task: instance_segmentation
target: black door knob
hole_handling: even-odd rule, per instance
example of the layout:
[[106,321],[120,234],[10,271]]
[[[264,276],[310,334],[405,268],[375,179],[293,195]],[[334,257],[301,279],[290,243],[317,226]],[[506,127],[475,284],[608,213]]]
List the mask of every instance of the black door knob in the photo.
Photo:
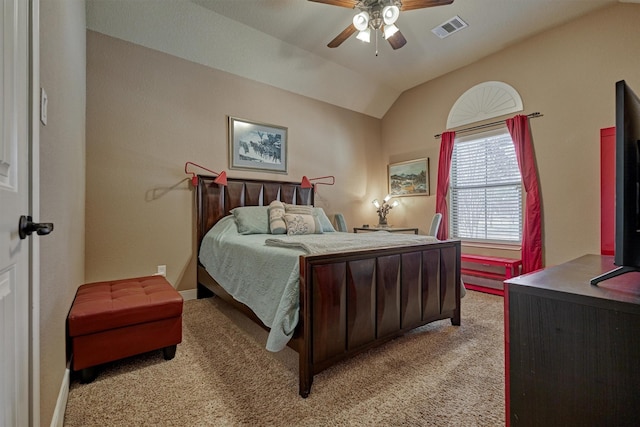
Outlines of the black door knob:
[[28,216],[22,215],[19,220],[19,235],[20,239],[24,239],[28,236],[35,232],[39,235],[47,235],[52,232],[54,227],[53,223],[36,223],[32,222],[32,217]]

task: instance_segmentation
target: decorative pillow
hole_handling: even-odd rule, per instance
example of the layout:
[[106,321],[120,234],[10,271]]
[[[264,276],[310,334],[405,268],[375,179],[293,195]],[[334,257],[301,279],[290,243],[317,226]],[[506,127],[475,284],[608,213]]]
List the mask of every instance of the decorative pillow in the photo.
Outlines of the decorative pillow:
[[288,213],[295,214],[310,215],[314,215],[313,206],[305,205],[296,205],[284,203],[285,208],[285,212]]
[[270,230],[271,234],[287,234],[287,229],[286,224],[284,220],[285,211],[285,207],[283,203],[279,201],[275,200],[269,205],[269,222]]
[[319,207],[315,207],[308,205],[296,205],[284,203],[285,213],[308,215],[312,215],[317,217],[321,226],[322,232],[335,232],[335,230],[329,219],[323,209]]
[[238,207],[232,210],[235,219],[239,234],[269,234],[269,217],[268,206],[247,206],[243,207]]
[[331,222],[324,211],[321,207],[315,207],[314,210],[314,214],[318,219],[321,226],[323,232],[334,232],[336,231]]
[[318,234],[322,234],[322,229],[316,216],[311,215],[295,214],[285,213],[284,218],[287,229],[287,235],[297,235]]

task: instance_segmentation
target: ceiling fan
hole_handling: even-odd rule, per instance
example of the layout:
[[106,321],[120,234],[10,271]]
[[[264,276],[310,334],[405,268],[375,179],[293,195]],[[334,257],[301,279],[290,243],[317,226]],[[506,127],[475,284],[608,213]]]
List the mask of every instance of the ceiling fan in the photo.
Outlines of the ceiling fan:
[[377,35],[376,31],[381,30],[385,38],[394,50],[402,47],[406,44],[406,40],[395,24],[399,16],[398,12],[452,4],[454,0],[308,0],[315,2],[361,10],[355,15],[351,24],[330,42],[327,46],[331,48],[338,47],[353,34],[358,31],[357,38],[365,42],[369,42],[372,30]]

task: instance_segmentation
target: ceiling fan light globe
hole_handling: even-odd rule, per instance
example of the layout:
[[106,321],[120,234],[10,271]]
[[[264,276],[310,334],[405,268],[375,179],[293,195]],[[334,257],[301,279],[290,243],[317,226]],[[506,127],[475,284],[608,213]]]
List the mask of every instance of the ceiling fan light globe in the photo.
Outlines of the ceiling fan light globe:
[[356,37],[357,39],[367,43],[370,43],[370,35],[371,31],[368,27],[364,30],[359,32],[357,36]]
[[384,28],[384,35],[385,39],[389,39],[391,37],[396,33],[399,31],[398,27],[392,24],[390,25],[386,25]]
[[368,28],[369,22],[369,14],[365,11],[364,11],[354,16],[353,20],[353,24],[358,31],[364,31]]
[[397,20],[399,15],[399,8],[394,5],[390,5],[383,8],[382,14],[385,25],[390,25],[394,24]]

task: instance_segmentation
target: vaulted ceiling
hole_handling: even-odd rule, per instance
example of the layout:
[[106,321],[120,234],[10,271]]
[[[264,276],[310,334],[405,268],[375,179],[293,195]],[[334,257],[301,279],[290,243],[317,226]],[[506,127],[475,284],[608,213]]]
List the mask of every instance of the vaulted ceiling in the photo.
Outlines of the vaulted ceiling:
[[[401,12],[397,24],[407,41],[404,47],[394,51],[385,40],[378,36],[377,55],[375,37],[367,44],[357,40],[355,34],[336,48],[328,48],[327,44],[351,23],[358,10],[302,0],[140,0],[123,2],[116,0],[87,0],[87,27],[91,29],[255,80],[376,117],[382,117],[403,91],[471,63],[531,36],[600,8],[615,4],[619,0],[456,0],[450,5]],[[442,39],[430,31],[455,16],[460,17],[469,27]]]

